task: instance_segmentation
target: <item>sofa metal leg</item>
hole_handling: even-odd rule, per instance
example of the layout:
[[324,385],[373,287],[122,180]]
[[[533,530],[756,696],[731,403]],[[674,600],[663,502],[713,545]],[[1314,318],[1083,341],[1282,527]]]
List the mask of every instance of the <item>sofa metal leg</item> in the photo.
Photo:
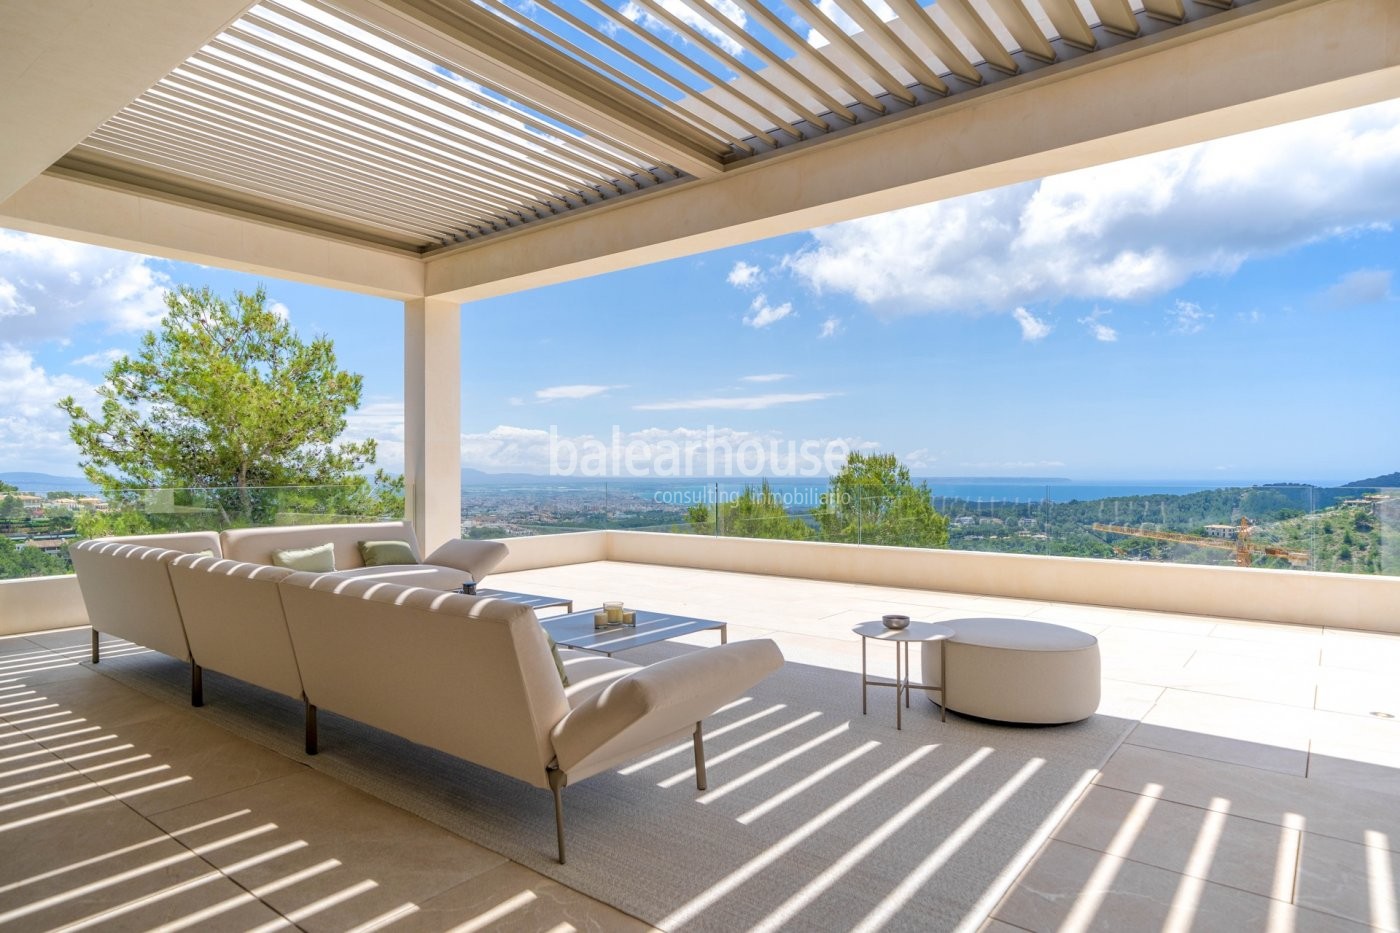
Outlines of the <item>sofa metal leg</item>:
[[702,724],[697,721],[693,738],[697,788],[701,791],[707,790],[707,785],[702,728]]
[[202,667],[191,661],[191,702],[193,707],[201,707],[204,705],[202,681]]
[[558,852],[558,860],[561,865],[565,863],[565,849],[563,815],[562,798],[562,790],[567,782],[566,774],[558,769],[552,769],[548,772],[551,789],[553,794]]
[[305,750],[308,755],[315,755],[318,751],[317,718],[317,707],[305,700]]
[[94,628],[91,632],[91,662],[96,665],[100,662],[99,639],[99,632]]

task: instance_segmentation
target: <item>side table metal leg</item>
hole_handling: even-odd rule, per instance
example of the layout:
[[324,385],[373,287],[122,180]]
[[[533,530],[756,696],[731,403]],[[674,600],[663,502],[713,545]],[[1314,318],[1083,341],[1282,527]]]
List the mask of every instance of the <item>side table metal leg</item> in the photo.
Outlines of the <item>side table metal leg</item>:
[[727,644],[727,623],[720,626],[720,644]]
[[896,663],[895,682],[896,696],[896,710],[897,730],[902,730],[902,707],[900,702],[901,696],[901,690],[906,689],[904,685],[906,681],[906,677],[902,676],[901,669],[901,654],[899,648],[900,646],[896,643],[895,659]]
[[868,689],[868,679],[866,655],[866,645],[867,639],[861,636],[862,658],[861,681],[862,691],[862,715],[866,715],[868,711],[867,697]]
[[910,674],[909,643],[904,641],[903,646],[904,655],[905,689],[905,708],[910,708],[910,696],[912,692],[909,685],[912,679]]

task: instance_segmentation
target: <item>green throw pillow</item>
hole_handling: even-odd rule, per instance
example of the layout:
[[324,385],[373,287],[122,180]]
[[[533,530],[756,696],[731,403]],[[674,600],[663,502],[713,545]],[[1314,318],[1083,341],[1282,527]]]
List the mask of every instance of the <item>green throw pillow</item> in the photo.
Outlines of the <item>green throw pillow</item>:
[[559,653],[558,647],[551,635],[547,632],[545,632],[548,643],[559,675],[563,686],[567,687],[570,685],[563,661]]
[[279,550],[273,552],[272,559],[274,565],[299,571],[316,572],[329,572],[335,570],[333,543],[328,542],[322,545],[302,548]]
[[357,545],[365,567],[411,564],[419,564],[408,543],[400,540],[381,540],[379,541],[360,541]]

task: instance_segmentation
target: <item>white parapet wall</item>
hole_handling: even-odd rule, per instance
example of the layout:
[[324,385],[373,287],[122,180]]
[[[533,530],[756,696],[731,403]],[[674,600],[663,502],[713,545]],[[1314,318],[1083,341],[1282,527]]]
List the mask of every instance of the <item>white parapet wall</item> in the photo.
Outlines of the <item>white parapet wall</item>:
[[509,553],[503,562],[494,569],[493,574],[607,560],[608,531],[586,531],[500,539],[508,547]]
[[88,621],[86,610],[75,575],[9,580],[0,580],[0,636],[86,625]]
[[[955,592],[1231,618],[1325,626],[1400,634],[1400,577],[1358,575],[958,551],[622,531],[591,531],[504,539],[511,552],[495,572],[502,573],[607,560]],[[75,576],[0,581],[0,636],[87,624],[86,612]]]
[[966,593],[1396,633],[1400,633],[1400,577],[1392,577],[943,550],[617,531],[607,533],[607,559],[611,560]]

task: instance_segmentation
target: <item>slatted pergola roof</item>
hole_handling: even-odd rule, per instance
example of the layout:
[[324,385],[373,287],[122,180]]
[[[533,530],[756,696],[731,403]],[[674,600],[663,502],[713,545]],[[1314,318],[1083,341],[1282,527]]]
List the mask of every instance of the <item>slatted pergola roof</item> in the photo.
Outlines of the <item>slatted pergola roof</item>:
[[1036,80],[1089,64],[1107,49],[1160,39],[1259,0],[940,0],[925,7],[909,0],[263,0],[108,121],[58,164],[61,168],[121,180],[346,237],[424,253],[691,179],[713,176],[793,147],[815,145],[1001,85]]

